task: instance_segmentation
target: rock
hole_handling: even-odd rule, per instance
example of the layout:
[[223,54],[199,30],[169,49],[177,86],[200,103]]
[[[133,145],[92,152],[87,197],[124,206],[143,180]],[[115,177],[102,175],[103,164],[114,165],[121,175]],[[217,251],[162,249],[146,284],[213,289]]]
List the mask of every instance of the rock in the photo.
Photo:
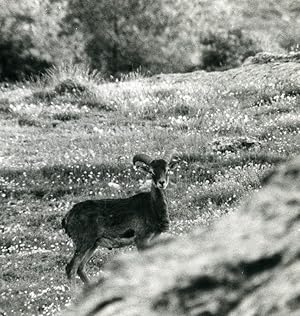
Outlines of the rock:
[[141,254],[134,253],[123,255],[110,263],[104,271],[108,274],[83,291],[81,295],[63,315],[87,315],[91,316],[134,315],[152,316],[157,315],[234,315],[299,315],[300,305],[300,231],[300,156],[280,167],[265,179],[266,186],[242,204],[239,211],[223,217],[212,226],[198,230],[185,237],[164,239]]
[[55,86],[54,90],[57,94],[62,95],[67,93],[76,95],[80,95],[87,91],[89,89],[83,85],[71,79],[66,79],[64,80]]
[[222,152],[236,152],[239,150],[244,149],[248,149],[254,147],[258,147],[262,144],[256,139],[247,137],[235,137],[237,138],[230,137],[232,138],[226,137],[228,138],[224,137],[223,138],[219,138],[214,140],[211,145],[211,148],[215,151]]
[[7,113],[5,114],[11,113],[13,112],[10,106],[10,103],[8,98],[4,98],[0,99],[0,113]]
[[265,52],[261,52],[252,57],[247,58],[244,64],[264,64],[274,62],[278,62],[282,63],[287,62],[300,62],[300,52],[296,52],[287,54],[274,54]]
[[113,182],[109,182],[108,185],[110,188],[117,190],[121,190],[122,187],[117,183]]

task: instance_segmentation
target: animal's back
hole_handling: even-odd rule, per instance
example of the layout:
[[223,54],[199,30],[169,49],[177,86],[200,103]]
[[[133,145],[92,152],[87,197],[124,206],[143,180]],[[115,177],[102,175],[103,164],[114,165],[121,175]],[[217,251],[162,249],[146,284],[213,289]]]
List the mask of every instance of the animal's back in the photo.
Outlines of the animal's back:
[[98,200],[88,200],[75,204],[62,220],[62,225],[69,237],[74,238],[78,237],[83,238],[87,235],[96,237],[108,234],[113,237],[115,231],[115,233],[117,238],[123,230],[125,235],[129,228],[135,231],[144,226],[144,213],[148,212],[140,206],[143,199],[148,198],[148,194],[141,193],[141,194],[125,199],[114,200],[110,199]]

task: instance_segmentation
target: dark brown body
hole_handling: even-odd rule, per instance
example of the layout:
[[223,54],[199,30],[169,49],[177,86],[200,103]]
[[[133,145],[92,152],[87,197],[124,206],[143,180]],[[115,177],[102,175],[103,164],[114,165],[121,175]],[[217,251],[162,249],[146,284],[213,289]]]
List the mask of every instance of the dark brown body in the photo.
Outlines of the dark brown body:
[[143,193],[124,199],[88,200],[77,204],[67,213],[62,222],[63,227],[68,235],[73,241],[75,248],[74,256],[66,268],[67,276],[75,284],[75,277],[77,272],[84,283],[89,282],[84,270],[86,264],[97,247],[118,248],[134,244],[140,250],[147,246],[150,240],[161,233],[168,230],[169,226],[169,218],[165,199],[163,191],[153,186],[151,192]]
[[143,247],[143,243],[153,234],[158,234],[168,230],[169,222],[167,206],[164,200],[158,203],[156,198],[155,208],[151,196],[153,193],[161,198],[165,193],[155,188],[153,192],[149,192],[141,193],[125,199],[115,199],[89,200],[75,204],[71,210],[66,215],[63,220],[63,226],[66,232],[76,245],[82,243],[110,248],[117,248],[136,243],[138,247]]
[[133,163],[141,162],[144,163],[143,169],[152,175],[152,180],[151,191],[137,194],[131,197],[123,199],[111,199],[89,200],[75,204],[62,220],[62,225],[68,235],[73,241],[75,247],[75,251],[73,257],[66,267],[66,272],[68,277],[75,287],[76,272],[84,283],[89,282],[84,270],[86,264],[97,247],[118,248],[134,244],[137,246],[138,250],[145,248],[151,239],[163,232],[167,231],[169,227],[169,217],[167,208],[167,204],[164,191],[168,184],[168,172],[171,162],[168,164],[164,159],[153,160],[147,155],[142,154],[134,156]]

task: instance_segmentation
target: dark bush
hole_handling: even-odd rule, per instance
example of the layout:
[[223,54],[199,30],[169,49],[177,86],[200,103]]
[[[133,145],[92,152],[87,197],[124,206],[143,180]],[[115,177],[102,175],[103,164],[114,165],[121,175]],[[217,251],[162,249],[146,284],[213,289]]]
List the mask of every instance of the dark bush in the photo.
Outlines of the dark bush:
[[283,47],[286,51],[293,52],[300,52],[300,35],[299,35],[295,37],[290,36],[282,37],[279,42],[281,47]]
[[36,57],[30,54],[30,49],[34,49],[29,37],[21,40],[12,39],[6,39],[0,38],[0,80],[11,80],[13,81],[22,79],[23,77],[27,77],[33,74],[38,74],[42,72],[46,69],[52,65],[47,61],[42,58]]
[[12,1],[0,0],[0,26],[0,81],[13,81],[34,76],[44,72],[48,68],[65,60],[81,61],[77,57],[86,58],[83,53],[84,45],[82,42],[80,34],[65,36],[62,31],[64,27],[63,19],[65,15],[66,0],[22,1]]
[[238,29],[231,29],[233,30],[210,31],[201,36],[200,42],[203,47],[202,53],[201,68],[210,71],[219,70],[223,70],[236,67],[242,64],[243,61],[250,56],[253,56],[261,50],[257,43],[251,38],[246,35],[242,30]]

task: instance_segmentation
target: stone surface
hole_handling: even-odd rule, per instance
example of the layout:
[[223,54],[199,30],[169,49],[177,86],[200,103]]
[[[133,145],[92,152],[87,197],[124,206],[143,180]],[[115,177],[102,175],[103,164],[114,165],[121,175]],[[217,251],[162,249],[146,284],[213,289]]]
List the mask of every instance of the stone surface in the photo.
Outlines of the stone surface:
[[261,52],[252,57],[250,57],[246,60],[244,64],[250,64],[248,63],[256,64],[260,64],[276,62],[286,63],[287,62],[300,62],[300,52],[296,52],[287,54],[274,54],[265,52]]
[[214,140],[211,145],[212,150],[224,153],[225,152],[236,152],[239,150],[244,149],[248,149],[254,147],[260,147],[261,145],[260,141],[256,139],[247,137],[223,137]]
[[106,266],[106,276],[84,291],[72,306],[62,315],[87,315],[91,316],[126,315],[165,315],[229,315],[233,316],[242,315],[299,315],[300,309],[300,169],[300,157],[283,165],[265,179],[264,187],[241,205],[240,210],[223,218],[210,227],[196,231],[184,238],[164,239],[142,254],[132,253],[121,256]]

